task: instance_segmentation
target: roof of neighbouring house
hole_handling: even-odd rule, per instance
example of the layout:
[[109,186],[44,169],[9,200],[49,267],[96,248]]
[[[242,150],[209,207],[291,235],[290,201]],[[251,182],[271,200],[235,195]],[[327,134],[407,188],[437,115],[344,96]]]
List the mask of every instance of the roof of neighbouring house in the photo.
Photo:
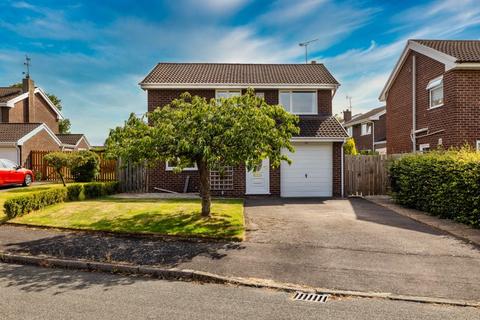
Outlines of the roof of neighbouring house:
[[0,142],[7,143],[16,143],[20,139],[38,127],[42,125],[41,123],[0,123]]
[[429,40],[415,39],[411,40],[456,58],[458,63],[465,62],[480,62],[480,40]]
[[84,136],[84,134],[56,134],[56,135],[63,144],[74,145],[76,145]]
[[347,138],[348,134],[335,117],[331,116],[325,117],[316,117],[300,119],[299,125],[300,129],[300,133],[297,137],[306,137],[329,138]]
[[0,102],[6,102],[22,94],[23,92],[21,88],[11,87],[0,87]]
[[386,106],[382,106],[373,109],[365,113],[358,115],[354,116],[350,121],[343,123],[343,126],[347,127],[352,125],[361,123],[369,120],[373,120],[386,112]]
[[319,63],[311,64],[244,64],[222,63],[158,63],[139,85],[158,84],[240,84],[246,85],[275,84],[325,84],[338,86],[339,84],[323,64]]

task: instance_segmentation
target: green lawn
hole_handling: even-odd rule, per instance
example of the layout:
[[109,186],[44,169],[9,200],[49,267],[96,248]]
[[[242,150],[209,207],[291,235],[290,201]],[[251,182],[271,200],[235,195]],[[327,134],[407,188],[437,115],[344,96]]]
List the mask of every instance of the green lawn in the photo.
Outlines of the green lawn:
[[61,203],[11,220],[8,222],[53,227],[136,233],[152,233],[168,235],[201,236],[242,240],[244,235],[243,201],[238,199],[218,200],[212,200],[212,218],[201,218],[200,213],[201,206],[199,199],[164,199],[160,200],[144,199],[119,199],[108,197],[103,199]]
[[45,184],[35,185],[35,184],[29,187],[20,187],[5,189],[0,189],[0,224],[8,219],[4,214],[3,207],[4,203],[7,199],[15,196],[19,196],[28,194],[32,192],[38,191],[49,190],[47,189],[62,187],[62,184]]

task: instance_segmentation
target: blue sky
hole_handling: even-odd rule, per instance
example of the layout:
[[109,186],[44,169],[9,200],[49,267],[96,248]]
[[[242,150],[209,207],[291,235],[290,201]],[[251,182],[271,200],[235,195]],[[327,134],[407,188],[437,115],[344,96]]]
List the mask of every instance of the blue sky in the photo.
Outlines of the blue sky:
[[210,62],[299,63],[304,62],[304,52],[297,42],[316,38],[320,40],[311,46],[309,57],[325,64],[342,85],[334,100],[334,113],[338,113],[346,107],[346,94],[353,97],[352,101],[354,113],[365,111],[379,105],[377,97],[408,38],[453,39],[478,39],[480,34],[480,6],[476,0],[404,1],[377,1],[289,0],[267,1],[240,0],[110,1],[18,1],[0,0],[0,87],[21,81],[24,56],[27,52],[32,59],[31,75],[38,85],[48,92],[54,93],[62,99],[65,115],[72,119],[72,132],[85,132],[93,144],[101,144],[108,133],[108,129],[122,123],[130,112],[142,113],[146,111],[146,95],[137,84],[158,61]]

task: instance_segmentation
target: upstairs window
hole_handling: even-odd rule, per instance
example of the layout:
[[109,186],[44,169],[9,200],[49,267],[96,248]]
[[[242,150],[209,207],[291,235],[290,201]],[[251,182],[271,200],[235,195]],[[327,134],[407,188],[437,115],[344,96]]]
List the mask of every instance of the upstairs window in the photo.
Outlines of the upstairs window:
[[361,126],[361,133],[362,137],[364,135],[370,135],[372,132],[372,124],[370,123],[362,123]]
[[291,113],[300,115],[317,114],[317,96],[316,91],[292,91],[282,90],[279,94],[279,102],[287,111]]
[[241,90],[217,90],[216,93],[216,99],[225,98],[229,98],[235,96],[241,96]]
[[352,137],[353,133],[353,127],[351,126],[349,127],[347,127],[347,132],[350,137]]
[[430,81],[426,88],[429,92],[429,107],[430,109],[443,106],[444,102],[443,85],[443,76],[440,76]]

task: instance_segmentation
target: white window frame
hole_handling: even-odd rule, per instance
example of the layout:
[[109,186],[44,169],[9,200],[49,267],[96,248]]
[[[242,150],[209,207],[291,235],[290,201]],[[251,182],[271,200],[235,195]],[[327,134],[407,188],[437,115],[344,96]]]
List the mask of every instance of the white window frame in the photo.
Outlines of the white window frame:
[[[373,126],[372,123],[368,122],[365,122],[361,124],[361,136],[370,135],[372,134],[372,130]],[[368,132],[367,128],[370,127],[370,129]],[[365,129],[364,131],[364,127],[365,125]]]
[[232,94],[234,93],[240,95],[242,94],[242,90],[240,89],[218,89],[216,90],[215,91],[215,97],[217,100],[220,99],[218,96],[219,93],[228,93],[228,97],[232,97],[233,96]]
[[[428,90],[429,96],[429,109],[434,109],[440,107],[444,105],[444,101],[443,80],[443,76],[441,76],[431,80],[428,84],[426,88]],[[434,91],[439,89],[442,89],[442,103],[441,103],[434,105],[433,104],[432,96]]]
[[424,152],[426,148],[427,149],[431,148],[430,147],[430,144],[428,143],[424,144],[420,144],[419,146],[419,150],[420,152]]
[[476,150],[479,151],[480,151],[480,140],[476,140]]
[[265,99],[265,93],[263,92],[255,92],[255,96],[260,98]]
[[354,136],[353,135],[353,126],[350,126],[346,128],[347,133],[349,136],[350,137]]
[[[317,102],[318,96],[318,91],[316,90],[279,90],[278,96],[278,100],[280,103],[280,95],[283,93],[289,93],[290,95],[290,110],[285,109],[289,112],[293,114],[300,115],[317,115],[318,113],[318,100]],[[300,113],[292,112],[292,108],[293,94],[296,92],[309,92],[314,93],[314,98],[312,102],[312,108],[311,112],[307,113]]]
[[[196,163],[195,163],[193,167],[187,167],[182,169],[182,171],[197,171],[198,169]],[[165,170],[168,171],[172,171],[177,167],[171,166],[170,166],[168,161],[166,161],[165,166]]]

